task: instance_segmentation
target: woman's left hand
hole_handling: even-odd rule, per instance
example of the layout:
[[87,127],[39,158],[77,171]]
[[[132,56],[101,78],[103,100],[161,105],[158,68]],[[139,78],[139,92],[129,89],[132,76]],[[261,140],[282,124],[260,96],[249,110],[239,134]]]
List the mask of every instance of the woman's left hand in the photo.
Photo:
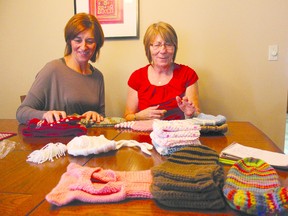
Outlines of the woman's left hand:
[[192,102],[189,101],[187,97],[188,96],[184,96],[182,99],[178,96],[176,96],[176,100],[179,108],[183,111],[185,116],[187,116],[192,117],[196,111],[196,109]]
[[98,123],[104,120],[104,117],[97,113],[98,112],[93,111],[89,111],[85,113],[81,116],[85,117],[85,118],[88,122],[90,119],[94,121],[92,122],[98,122]]

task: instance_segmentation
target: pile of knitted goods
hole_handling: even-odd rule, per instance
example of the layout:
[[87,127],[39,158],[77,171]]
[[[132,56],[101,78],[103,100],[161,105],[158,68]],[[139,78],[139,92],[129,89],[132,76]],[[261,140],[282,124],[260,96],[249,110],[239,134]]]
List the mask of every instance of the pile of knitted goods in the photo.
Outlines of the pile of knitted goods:
[[274,168],[263,160],[251,157],[246,157],[234,163],[234,165],[229,169],[223,189],[223,193],[229,206],[236,210],[247,213],[251,215],[288,215],[288,188],[281,186],[278,175]]
[[201,126],[201,133],[224,133],[228,131],[228,126],[226,122],[226,117],[222,115],[218,115],[216,116],[208,114],[200,113],[197,117],[193,117],[191,120],[193,123]]
[[[216,133],[223,133],[227,132],[228,128],[228,126],[226,122],[226,117],[222,115],[218,115],[216,116],[208,114],[201,113],[196,117],[194,117],[190,119],[185,119],[192,124],[200,125],[201,129],[201,133],[211,133],[209,132]],[[153,129],[153,124],[154,120],[143,120],[139,121],[132,121],[122,122],[115,125],[114,127],[118,129],[130,129],[138,131],[152,131]]]
[[222,166],[219,162],[219,156],[215,151],[204,145],[199,145],[197,146],[187,146],[172,154],[161,164],[156,166],[151,169],[153,180],[151,186],[151,192],[155,200],[159,203],[166,206],[176,208],[187,208],[209,210],[221,209],[225,207],[225,201],[223,197],[222,191],[224,183],[224,170]]
[[157,152],[162,155],[169,155],[185,146],[192,145],[201,145],[199,140],[201,127],[198,125],[192,124],[190,119],[185,120],[153,120],[153,130],[150,134],[151,139],[154,146]]
[[22,132],[24,136],[37,136],[41,137],[50,136],[78,136],[83,135],[87,133],[87,128],[79,123],[81,119],[81,117],[70,116],[70,117],[63,118],[58,121],[55,121],[51,123],[49,123],[45,120],[41,120],[36,118],[30,120],[28,123],[26,128],[23,128]]

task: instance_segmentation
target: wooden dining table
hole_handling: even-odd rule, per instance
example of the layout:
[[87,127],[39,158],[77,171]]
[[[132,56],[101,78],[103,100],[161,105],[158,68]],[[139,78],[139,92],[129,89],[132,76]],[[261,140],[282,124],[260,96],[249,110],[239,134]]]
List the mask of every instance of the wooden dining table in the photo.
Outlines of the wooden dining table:
[[[45,197],[57,184],[70,163],[74,163],[88,167],[100,167],[104,169],[109,169],[117,171],[133,171],[148,170],[166,160],[167,156],[162,156],[154,149],[151,150],[151,156],[144,153],[137,147],[123,147],[119,149],[94,155],[82,156],[74,156],[67,154],[52,161],[47,161],[41,164],[33,163],[26,161],[29,154],[34,151],[40,149],[48,143],[61,143],[66,144],[74,138],[73,136],[63,137],[24,137],[21,132],[25,125],[19,125],[15,119],[2,119],[0,122],[0,132],[6,132],[17,134],[7,139],[16,143],[15,147],[7,156],[0,160],[0,214],[3,215],[211,215],[237,215],[240,213],[227,206],[221,210],[178,209],[163,206],[152,199],[126,199],[122,201],[113,203],[86,203],[78,201],[74,201],[66,205],[59,207],[52,204],[46,201]],[[201,144],[209,147],[219,153],[234,141],[247,146],[275,152],[282,152],[265,134],[252,124],[248,122],[227,122],[228,126],[228,131],[223,134],[201,134],[200,139]],[[117,129],[113,127],[97,127],[93,128],[88,128],[87,136],[98,136],[103,135],[110,140],[135,140],[139,142],[146,142],[151,143],[150,133],[123,129]],[[288,186],[288,171],[284,169],[276,169],[280,181],[283,186]],[[223,165],[226,174],[232,165]]]

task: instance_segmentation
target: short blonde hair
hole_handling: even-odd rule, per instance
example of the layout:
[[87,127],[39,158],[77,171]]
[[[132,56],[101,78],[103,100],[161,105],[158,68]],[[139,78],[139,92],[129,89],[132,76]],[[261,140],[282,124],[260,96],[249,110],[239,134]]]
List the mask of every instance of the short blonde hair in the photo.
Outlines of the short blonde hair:
[[100,54],[100,48],[103,46],[104,42],[104,34],[101,26],[99,22],[96,17],[90,14],[84,13],[78,13],[73,16],[68,22],[65,27],[64,33],[66,44],[64,55],[66,56],[71,54],[72,51],[71,42],[78,34],[88,29],[90,29],[93,31],[93,35],[95,39],[96,45],[96,49],[93,55],[90,60],[94,63],[98,58]]
[[175,48],[174,56],[173,57],[173,61],[175,61],[176,56],[178,48],[178,40],[176,32],[173,27],[169,24],[164,22],[157,22],[159,23],[155,23],[149,26],[144,36],[143,42],[145,49],[146,56],[150,64],[152,61],[152,59],[150,49],[151,44],[153,43],[157,35],[159,35],[163,38],[161,39],[165,40],[165,41],[173,44]]

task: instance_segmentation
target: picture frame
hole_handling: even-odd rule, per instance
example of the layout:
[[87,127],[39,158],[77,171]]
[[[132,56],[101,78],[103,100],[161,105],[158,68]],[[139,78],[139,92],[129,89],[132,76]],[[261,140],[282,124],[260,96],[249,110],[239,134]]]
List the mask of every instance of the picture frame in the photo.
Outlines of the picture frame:
[[139,0],[74,0],[74,14],[83,12],[95,15],[99,21],[103,29],[105,39],[116,39],[135,38],[139,38]]

